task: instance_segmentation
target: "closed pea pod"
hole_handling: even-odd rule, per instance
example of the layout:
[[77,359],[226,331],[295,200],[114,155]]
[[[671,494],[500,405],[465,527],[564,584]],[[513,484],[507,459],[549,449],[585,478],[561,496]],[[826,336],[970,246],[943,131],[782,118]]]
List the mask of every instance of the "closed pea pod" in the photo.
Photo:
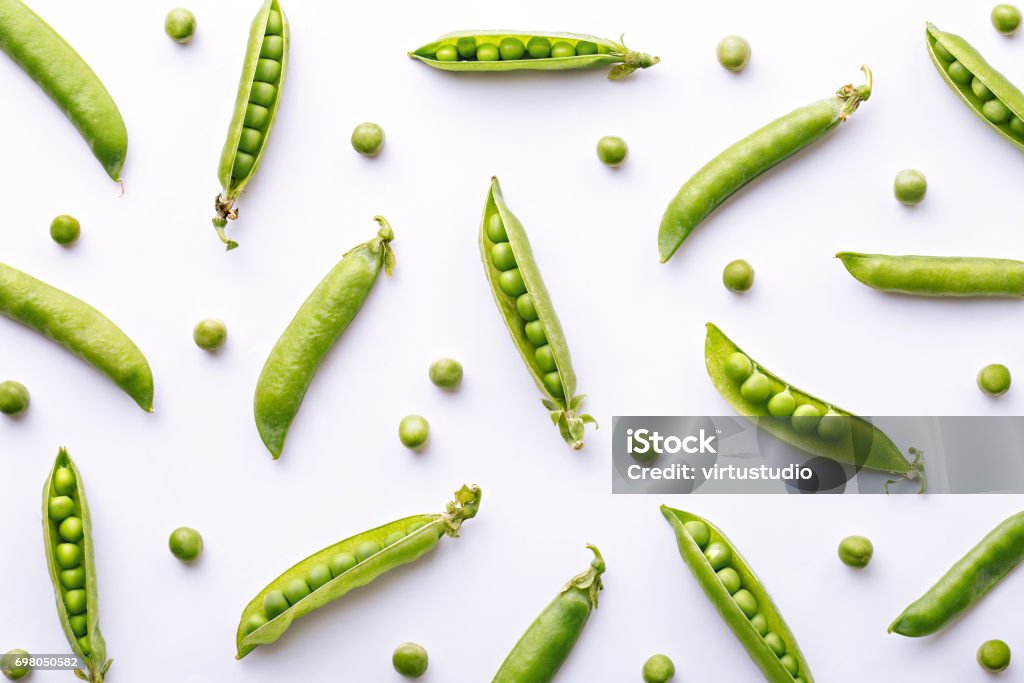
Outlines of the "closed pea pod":
[[881,291],[930,297],[1024,297],[1024,262],[998,258],[871,254],[855,252],[838,252],[836,256],[852,276],[865,285]]
[[215,201],[215,215],[213,224],[221,240],[229,251],[239,245],[228,237],[225,232],[227,221],[237,219],[238,215],[235,202],[258,168],[278,111],[287,70],[290,35],[289,24],[278,0],[266,0],[252,23],[246,55],[242,70],[233,114],[219,164],[218,177],[223,188]]
[[[331,545],[304,559],[272,581],[243,610],[236,635],[237,658],[241,659],[258,646],[272,643],[279,639],[294,621],[360,587],[395,568],[414,561],[436,548],[443,536],[457,537],[462,522],[476,516],[482,495],[478,486],[462,486],[443,513],[406,517]],[[313,589],[317,574],[322,577],[324,564],[330,568],[331,579]],[[370,544],[376,546],[379,551],[361,558],[356,557],[360,548]]]

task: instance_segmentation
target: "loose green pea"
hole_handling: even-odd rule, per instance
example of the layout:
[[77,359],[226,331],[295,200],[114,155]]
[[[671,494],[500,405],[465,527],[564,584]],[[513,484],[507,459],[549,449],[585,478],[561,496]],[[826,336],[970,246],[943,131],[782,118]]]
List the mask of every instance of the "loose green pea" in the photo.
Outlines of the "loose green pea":
[[76,543],[83,539],[84,531],[82,519],[76,516],[69,516],[61,522],[58,528],[58,532],[61,538],[66,541],[72,543]]
[[51,221],[50,230],[50,237],[57,243],[63,246],[73,244],[80,237],[80,222],[75,218],[69,215],[59,215]]
[[421,416],[413,414],[403,417],[399,426],[399,437],[402,444],[408,448],[415,450],[422,448],[426,443],[429,437],[429,424],[427,420]]
[[1023,120],[1016,116],[1012,116],[1008,125],[1012,133],[1020,137],[1024,138],[1024,120]]
[[753,628],[763,637],[769,632],[769,626],[766,618],[763,614],[759,613],[750,618],[750,622]]
[[63,594],[63,601],[68,614],[73,615],[83,614],[87,608],[87,595],[85,589],[73,589]]
[[330,569],[332,576],[337,577],[355,567],[358,563],[358,559],[351,553],[343,552],[335,555],[330,559]]
[[551,49],[551,58],[561,58],[572,57],[577,54],[575,46],[568,42],[564,41],[559,41],[554,44]]
[[399,542],[405,538],[405,534],[401,532],[394,532],[385,537],[383,544],[385,548],[393,545]]
[[451,62],[457,61],[459,57],[457,47],[452,45],[446,45],[439,48],[434,56],[438,61]]
[[721,66],[730,71],[736,72],[740,71],[748,64],[751,54],[751,49],[749,43],[745,39],[739,36],[731,35],[722,39],[719,43],[716,49],[716,56]]
[[741,578],[737,571],[730,567],[726,567],[717,572],[717,576],[730,595],[736,594],[741,588]]
[[203,548],[203,541],[199,532],[193,528],[187,527],[179,527],[170,534],[168,545],[172,555],[183,562],[191,562],[197,559],[202,552]]
[[30,669],[25,666],[16,666],[14,663],[17,659],[30,657],[30,653],[22,649],[15,649],[6,653],[0,660],[4,664],[0,671],[8,680],[19,680],[30,674]]
[[740,390],[741,396],[747,401],[751,403],[758,404],[765,403],[769,398],[771,394],[771,387],[770,380],[762,373],[755,371],[742,383]]
[[75,503],[69,496],[57,496],[49,500],[48,505],[48,515],[51,520],[58,523],[75,512]]
[[749,619],[757,613],[758,606],[755,596],[746,589],[741,588],[732,596],[737,605],[745,615]]
[[738,352],[734,352],[728,358],[724,367],[725,374],[731,379],[737,382],[741,382],[747,379],[753,373],[753,365],[750,359],[745,354]]
[[517,267],[517,262],[510,243],[506,242],[501,242],[493,245],[491,249],[491,259],[494,266],[500,271],[507,271]]
[[672,679],[675,673],[675,666],[671,659],[665,655],[661,654],[657,654],[650,657],[645,663],[642,670],[642,676],[644,683],[666,683]]
[[253,613],[246,621],[243,628],[244,633],[247,635],[253,632],[267,623],[268,619],[262,614],[258,613]]
[[71,628],[76,637],[80,637],[86,635],[88,630],[88,616],[83,614],[79,615],[70,616],[68,621]]
[[979,78],[975,77],[971,83],[971,89],[977,98],[983,101],[987,101],[995,96],[991,91]]
[[873,554],[873,544],[869,539],[863,536],[850,536],[843,539],[838,546],[838,556],[843,563],[851,567],[860,569],[866,567],[871,561]]
[[810,404],[801,404],[795,409],[791,419],[791,423],[795,431],[802,434],[809,434],[816,431],[818,423],[821,418],[821,412],[814,406]]
[[226,325],[218,319],[209,318],[201,321],[196,325],[193,331],[193,339],[196,345],[201,349],[208,351],[214,351],[220,348],[226,343],[227,333]]
[[772,396],[768,402],[768,410],[770,415],[779,418],[786,418],[792,416],[796,407],[796,401],[787,387],[783,391]]
[[478,46],[476,52],[476,56],[479,61],[498,61],[500,58],[500,52],[498,46],[491,43],[483,43]]
[[1022,15],[1020,10],[1015,6],[1007,4],[999,4],[993,8],[990,16],[993,27],[999,32],[1005,35],[1010,35],[1016,32],[1020,27],[1022,20]]
[[547,344],[547,340],[543,325],[539,319],[525,324],[525,334],[534,347],[540,347]]
[[548,58],[551,54],[552,47],[550,40],[544,37],[536,36],[530,38],[527,44],[527,51],[531,58],[539,59]]
[[628,154],[628,147],[625,141],[621,137],[613,136],[604,136],[597,142],[597,155],[600,161],[606,165],[613,167],[618,167],[624,162]]
[[17,415],[26,411],[29,406],[30,400],[30,396],[26,387],[19,382],[11,380],[0,382],[0,412],[6,415]]
[[463,366],[456,360],[449,358],[443,358],[435,360],[430,366],[428,374],[431,382],[436,386],[445,390],[456,390],[460,385],[463,378]]
[[689,521],[684,524],[684,527],[697,546],[703,551],[707,546],[710,541],[710,530],[708,526],[702,522],[698,521]]
[[955,57],[942,43],[937,41],[934,45],[934,52],[939,58],[948,63],[954,61]]
[[495,212],[488,217],[486,227],[486,233],[489,240],[493,243],[497,243],[508,242],[509,239],[501,217],[499,213]]
[[717,571],[726,567],[731,562],[732,556],[731,549],[726,545],[715,540],[709,544],[706,550],[704,550],[704,554],[712,568]]
[[476,56],[477,48],[476,39],[473,37],[462,37],[457,40],[456,47],[459,57],[466,60],[472,59]]
[[1010,119],[1011,113],[1004,103],[997,99],[991,99],[983,104],[982,108],[982,112],[986,118],[994,123],[999,124],[1005,123]]
[[501,40],[499,46],[499,51],[502,61],[522,59],[526,51],[526,47],[519,39],[511,37],[506,37]]
[[978,387],[986,394],[990,396],[1000,396],[1004,394],[1009,390],[1011,383],[1011,376],[1007,366],[1000,364],[990,364],[981,369],[978,374],[977,379]]
[[284,594],[289,603],[293,605],[309,595],[311,591],[309,585],[301,578],[297,578],[288,582],[283,589]]
[[789,654],[785,654],[778,659],[783,666],[792,676],[796,676],[799,671],[799,664],[793,656]]
[[76,479],[73,471],[67,467],[59,467],[55,472],[53,477],[54,489],[59,496],[68,496],[72,494],[76,491]]
[[849,432],[849,418],[841,415],[835,412],[830,408],[826,415],[821,418],[817,426],[817,432],[820,437],[827,441],[837,441],[845,437]]
[[517,297],[528,292],[520,271],[517,267],[516,269],[508,270],[501,273],[498,278],[498,283],[501,290],[509,296]]
[[287,610],[290,606],[284,594],[281,590],[272,590],[267,593],[264,598],[263,605],[264,612],[268,620],[272,620]]
[[196,27],[196,22],[195,17],[192,12],[184,8],[178,8],[171,9],[166,16],[164,25],[165,33],[175,42],[181,44],[185,44],[191,41],[194,35]]
[[385,135],[383,130],[378,124],[370,122],[365,122],[356,126],[351,136],[351,145],[358,153],[364,156],[371,157],[377,156],[383,148],[385,140]]
[[82,556],[82,550],[79,545],[72,543],[61,543],[56,546],[55,555],[57,562],[62,569],[71,569],[77,567],[81,564]]
[[915,205],[920,203],[925,197],[927,190],[927,181],[923,173],[915,169],[904,169],[897,174],[894,181],[893,190],[895,198],[904,205]]
[[517,312],[525,321],[530,322],[538,320],[539,316],[536,310],[534,300],[531,294],[527,293],[517,298],[516,304]]
[[973,75],[963,64],[958,61],[953,61],[949,66],[947,70],[950,77],[953,81],[960,85],[967,85],[973,80]]
[[577,55],[591,55],[598,54],[599,50],[597,44],[591,41],[580,40],[575,47],[575,51]]
[[419,678],[425,673],[428,667],[428,653],[423,647],[415,643],[407,642],[398,646],[393,653],[392,662],[397,673],[408,678]]
[[774,632],[770,632],[763,636],[764,641],[775,654],[779,657],[783,656],[786,652],[786,645],[780,635]]
[[537,363],[541,370],[546,373],[555,372],[558,368],[550,345],[546,344],[537,348],[534,355]]
[[548,392],[553,396],[557,398],[564,398],[564,387],[562,383],[560,375],[557,371],[545,373],[543,378],[543,382]]
[[327,564],[318,564],[309,569],[307,580],[310,589],[314,591],[326,584],[332,579],[332,575],[330,569]]
[[1009,666],[1011,658],[1011,652],[1009,647],[1003,640],[989,640],[982,644],[977,653],[977,660],[980,666],[986,671],[995,673],[1003,671]]
[[380,552],[381,548],[379,544],[373,541],[367,540],[358,545],[355,553],[360,562],[364,562],[371,557]]
[[752,286],[754,279],[754,271],[751,265],[747,261],[740,259],[729,262],[723,271],[723,282],[726,288],[734,292],[741,293],[749,290]]
[[86,582],[86,577],[84,568],[80,566],[72,569],[60,570],[59,577],[61,584],[66,590],[70,590],[84,587]]

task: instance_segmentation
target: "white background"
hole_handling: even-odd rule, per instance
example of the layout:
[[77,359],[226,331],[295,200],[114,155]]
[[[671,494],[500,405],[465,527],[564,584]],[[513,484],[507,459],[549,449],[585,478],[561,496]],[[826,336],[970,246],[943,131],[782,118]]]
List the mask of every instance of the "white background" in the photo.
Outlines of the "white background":
[[[30,387],[33,407],[22,420],[0,419],[0,650],[68,651],[54,612],[40,534],[40,490],[59,445],[67,445],[83,473],[92,507],[103,626],[117,681],[397,681],[389,654],[403,640],[421,641],[432,656],[426,682],[470,683],[488,680],[528,623],[589,558],[584,542],[599,544],[609,565],[601,604],[558,680],[637,681],[645,657],[661,651],[674,657],[679,681],[758,680],[760,675],[694,583],[657,508],[663,501],[708,516],[731,535],[780,605],[820,681],[984,681],[973,655],[983,639],[1002,638],[1024,655],[1018,620],[1024,581],[1014,576],[939,637],[912,640],[885,633],[888,622],[997,522],[1021,507],[1021,496],[631,497],[610,495],[609,440],[612,414],[730,414],[704,374],[704,323],[712,319],[759,360],[803,388],[864,414],[1020,414],[1024,404],[1019,388],[994,401],[975,389],[975,373],[988,362],[1003,362],[1020,375],[1021,303],[927,301],[885,296],[857,284],[831,256],[838,250],[1003,256],[1024,256],[1020,207],[1021,153],[973,117],[935,73],[924,50],[924,20],[964,35],[1011,78],[1024,83],[1022,38],[1002,38],[989,25],[987,4],[951,2],[821,3],[516,2],[372,3],[287,2],[293,47],[284,100],[262,169],[239,203],[242,218],[229,229],[242,247],[225,255],[209,222],[221,149],[255,2],[191,2],[200,26],[191,46],[177,46],[163,35],[164,2],[36,0],[32,3],[100,73],[124,114],[131,140],[122,199],[70,124],[14,64],[0,58],[3,133],[1,259],[84,299],[115,320],[147,354],[156,378],[156,414],[145,414],[99,373],[27,329],[0,319],[0,373]],[[243,605],[278,573],[322,546],[402,515],[440,511],[455,487],[475,480],[485,489],[481,513],[435,553],[298,622],[278,643],[234,661],[234,630]],[[508,204],[525,225],[569,339],[586,404],[604,425],[578,454],[563,446],[498,316],[478,260],[476,233],[491,174],[500,176]],[[252,424],[252,389],[267,353],[301,301],[346,249],[373,236],[376,212],[392,220],[398,264],[318,371],[280,461],[271,461]],[[858,77],[861,62],[875,69],[875,96],[828,140],[755,183],[698,229],[668,265],[657,264],[656,233],[662,211],[680,184],[708,158],[755,128]],[[450,29],[504,26],[618,35],[664,62],[621,83],[607,83],[602,72],[464,77],[431,70],[404,55]],[[166,551],[167,535],[178,524],[200,528],[207,550],[196,566],[183,566]],[[891,196],[892,177],[905,166],[926,171],[930,193],[922,206],[903,208]],[[877,558],[863,573],[848,569],[835,558],[836,542],[854,532],[874,539]],[[427,366],[441,354],[460,358],[467,371],[461,392],[445,396],[427,381]],[[714,45],[729,32],[749,38],[754,59],[739,76],[717,66]],[[424,454],[410,454],[396,440],[397,422],[410,411],[429,417],[433,439]],[[363,159],[347,143],[351,129],[364,119],[381,123],[389,139],[379,159]],[[230,332],[227,348],[211,356],[193,346],[190,329],[206,315],[225,319]],[[743,256],[757,268],[754,290],[733,296],[719,282],[724,263]],[[597,162],[593,145],[602,134],[620,134],[631,145],[627,165],[614,171]],[[49,240],[48,221],[61,212],[80,217],[84,236],[69,250]],[[70,680],[69,672],[42,673],[38,680]],[[1023,680],[1016,664],[1001,680]]]

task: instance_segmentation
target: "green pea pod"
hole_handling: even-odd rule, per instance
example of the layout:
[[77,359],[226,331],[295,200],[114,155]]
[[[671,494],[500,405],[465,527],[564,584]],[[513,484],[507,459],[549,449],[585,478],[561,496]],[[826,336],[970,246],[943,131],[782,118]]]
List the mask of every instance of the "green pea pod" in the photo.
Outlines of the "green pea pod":
[[707,520],[691,513],[662,505],[661,511],[673,528],[680,554],[705,594],[770,683],[813,683],[814,679],[794,635],[760,580],[724,533]]
[[309,385],[317,369],[331,347],[358,313],[375,282],[381,267],[390,276],[396,260],[389,244],[394,239],[393,231],[382,216],[374,216],[380,227],[377,237],[348,251],[341,260],[321,281],[301,306],[271,351],[258,379],[254,399],[255,421],[261,437],[274,459],[280,457],[290,425],[297,414]]
[[1019,148],[1024,149],[1024,94],[1004,76],[990,65],[975,48],[960,36],[939,30],[929,22],[926,28],[926,40],[929,57],[947,84],[973,112],[1001,135]]
[[153,378],[146,358],[134,343],[110,320],[90,305],[64,292],[7,265],[0,263],[0,313],[45,335],[89,363],[109,377],[147,412],[152,411],[153,393]]
[[659,228],[658,244],[661,262],[667,262],[693,230],[719,206],[740,189],[765,172],[820,139],[851,116],[862,102],[869,99],[872,89],[872,74],[866,66],[862,66],[867,81],[861,86],[845,85],[834,96],[797,109],[765,126],[732,145],[698,170],[682,187],[666,209]]
[[0,0],[0,48],[34,80],[75,126],[111,179],[120,182],[120,172],[127,154],[127,131],[119,110],[104,85],[88,65],[64,39],[20,0]]
[[586,547],[595,554],[588,569],[572,578],[534,621],[513,648],[502,664],[491,683],[549,683],[555,676],[571,652],[588,620],[593,609],[597,608],[599,591],[603,588],[601,576],[605,570],[605,563],[598,549],[589,543]]
[[[919,480],[921,493],[927,489],[922,454],[915,449],[909,449],[915,460],[910,463],[886,434],[866,420],[790,385],[751,359],[714,324],[708,322],[705,349],[705,362],[710,379],[722,397],[742,415],[773,436],[810,454],[853,465],[886,472],[910,480]],[[751,390],[745,397],[743,388],[753,375],[765,377],[762,381],[769,389],[754,397],[762,400],[750,400]],[[773,398],[779,395],[789,395],[787,408],[773,411]],[[742,361],[747,367],[739,374],[730,366],[737,361]]]
[[597,423],[590,414],[577,415],[585,395],[576,395],[576,377],[566,339],[535,260],[524,227],[505,205],[497,177],[492,180],[485,207],[479,239],[484,268],[496,303],[516,346],[537,386],[544,395],[542,401],[566,443],[576,449],[583,448],[584,426]]
[[1004,520],[963,557],[954,564],[923,596],[906,608],[888,628],[889,632],[911,637],[927,636],[944,628],[977,602],[1024,560],[1024,512],[1019,512]]
[[933,297],[1024,297],[1024,262],[1007,259],[974,257],[899,256],[850,252],[841,252],[836,254],[851,275],[863,284],[881,291]]
[[329,546],[306,558],[283,573],[262,590],[243,610],[237,632],[237,659],[241,659],[258,646],[272,643],[279,639],[294,621],[368,583],[391,570],[414,561],[436,548],[443,536],[457,537],[462,521],[476,517],[482,493],[477,485],[471,485],[458,490],[444,513],[410,516],[356,535]]
[[[503,31],[459,31],[450,33],[409,53],[409,56],[437,69],[459,72],[501,72],[521,70],[553,71],[585,69],[614,65],[607,76],[611,80],[622,79],[638,69],[645,69],[658,63],[660,58],[631,50],[624,44],[622,38],[618,42],[586,34]],[[516,55],[500,52],[499,47],[503,40],[517,41]],[[493,59],[480,58],[478,47],[486,44],[492,47]],[[539,41],[541,52],[532,53],[528,47]]]
[[238,219],[235,202],[258,168],[276,117],[287,71],[290,36],[289,23],[277,0],[266,0],[252,23],[246,55],[239,83],[235,106],[219,165],[218,176],[223,189],[215,201],[214,227],[228,251],[239,245],[225,235],[225,229],[228,220]]
[[105,642],[99,628],[99,609],[91,521],[83,484],[78,470],[65,449],[61,448],[43,490],[43,534],[47,564],[55,595],[59,621],[70,646],[85,664],[85,671],[75,670],[76,676],[91,683],[102,683],[113,661],[107,659]]

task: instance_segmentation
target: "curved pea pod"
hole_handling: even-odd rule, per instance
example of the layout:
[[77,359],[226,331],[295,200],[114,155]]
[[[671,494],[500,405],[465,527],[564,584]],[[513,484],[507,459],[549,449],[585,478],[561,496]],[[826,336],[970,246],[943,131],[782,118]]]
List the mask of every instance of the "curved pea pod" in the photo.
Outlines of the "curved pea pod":
[[152,411],[153,391],[153,377],[146,358],[130,338],[105,316],[87,303],[5,264],[0,264],[0,313],[33,329],[61,345],[93,366],[109,377],[145,411]]
[[1024,262],[1007,259],[975,257],[948,257],[905,255],[901,256],[852,252],[841,252],[836,254],[851,275],[860,282],[877,290],[911,295],[939,297],[1024,297]]
[[[501,72],[523,70],[552,71],[587,69],[613,65],[608,75],[609,80],[619,80],[639,69],[645,69],[658,63],[661,58],[629,49],[621,38],[618,42],[590,35],[571,33],[551,33],[493,30],[489,31],[459,31],[450,33],[409,53],[411,57],[437,69],[458,72]],[[525,47],[533,40],[547,40],[546,56],[533,57],[527,52],[517,59],[480,60],[475,54],[479,45],[488,43],[496,47],[505,38],[516,39]],[[553,56],[550,49],[555,44],[572,46],[571,55]],[[458,58],[452,61],[439,58],[438,51],[445,48]],[[469,41],[470,50],[464,50],[465,41]]]
[[290,31],[287,19],[277,0],[266,0],[252,22],[247,50],[238,88],[234,110],[217,173],[223,189],[215,200],[215,214],[213,225],[228,251],[239,245],[225,234],[226,221],[237,219],[236,200],[258,169],[277,115],[287,70],[290,39]]
[[[975,48],[960,36],[940,30],[930,23],[926,25],[926,40],[929,56],[945,82],[975,114],[1001,135],[1019,148],[1024,149],[1024,94],[1004,76],[990,65]],[[981,86],[975,85],[976,80]]]
[[309,295],[270,352],[258,380],[254,396],[254,416],[260,436],[274,458],[280,457],[290,425],[297,414],[309,385],[324,357],[360,310],[375,282],[382,266],[389,277],[394,266],[395,258],[389,244],[394,238],[393,230],[382,216],[375,216],[380,228],[375,238],[348,251]]
[[[92,537],[91,518],[80,473],[65,449],[61,448],[43,490],[43,536],[48,569],[55,596],[59,621],[70,646],[85,664],[85,671],[75,670],[76,676],[91,683],[102,683],[113,661],[106,658],[106,645],[99,627],[98,597]],[[78,549],[76,566],[71,567],[66,560],[62,565],[59,559],[58,545],[75,545]],[[62,539],[61,522],[75,517],[81,521],[74,536]],[[61,510],[61,504],[67,505],[67,509]],[[60,499],[57,505],[51,503],[56,499]],[[72,544],[69,538],[77,538]]]
[[73,124],[88,144],[94,155],[112,180],[120,182],[120,172],[127,154],[127,132],[122,116],[106,88],[89,66],[67,42],[43,20],[19,0],[0,0],[0,48],[34,80]]
[[[707,520],[691,513],[661,505],[661,511],[673,528],[680,554],[708,598],[770,683],[791,683],[798,681],[813,683],[814,678],[794,635],[758,577],[724,533]],[[730,592],[720,574],[726,567],[731,568],[740,579]],[[714,561],[724,566],[713,566],[705,552],[714,544]],[[742,605],[737,597],[743,589],[747,592]]]
[[850,117],[872,93],[872,74],[866,66],[862,66],[867,81],[861,86],[846,85],[839,89],[834,96],[794,110],[735,143],[699,169],[681,188],[664,213],[659,229],[658,244],[661,263],[667,262],[697,226],[732,195],[766,171],[820,139]]
[[596,547],[589,544],[585,546],[595,554],[590,566],[583,572],[572,578],[534,621],[513,648],[502,664],[491,683],[550,683],[570,654],[593,610],[597,608],[599,591],[603,588],[601,577],[606,568],[602,555]]
[[1024,511],[1011,516],[999,524],[962,558],[955,563],[923,596],[906,608],[888,628],[889,632],[911,637],[925,636],[943,629],[977,602],[1024,560]]
[[[913,462],[909,461],[886,434],[866,420],[801,390],[784,381],[748,356],[714,324],[708,322],[705,349],[706,368],[712,382],[719,393],[736,411],[773,436],[810,454],[853,465],[889,473],[910,480],[919,480],[921,493],[927,489],[922,453],[912,448]],[[728,376],[727,367],[731,357],[738,354],[749,361],[751,371],[748,376],[758,372],[767,379],[772,397],[786,391],[795,399],[795,406],[813,406],[819,416],[833,416],[833,423],[842,427],[839,435],[823,435],[819,424],[810,432],[798,430],[795,426],[792,410],[784,420],[772,415],[769,409],[770,397],[757,403],[744,397],[741,388],[744,381]]]
[[258,646],[276,642],[295,620],[343,596],[350,591],[365,585],[394,568],[413,562],[436,548],[443,536],[457,537],[462,522],[476,516],[482,495],[478,486],[472,485],[459,489],[444,513],[410,516],[348,538],[323,549],[301,561],[275,579],[254,598],[243,610],[236,635],[237,659],[241,659]]
[[[542,401],[566,443],[576,449],[582,448],[585,424],[597,424],[590,414],[577,414],[585,395],[576,393],[576,377],[566,339],[535,260],[524,227],[505,205],[497,177],[492,180],[485,207],[479,238],[483,264],[496,303],[515,344],[540,391],[545,395]],[[527,299],[531,302],[529,306],[522,305]]]

